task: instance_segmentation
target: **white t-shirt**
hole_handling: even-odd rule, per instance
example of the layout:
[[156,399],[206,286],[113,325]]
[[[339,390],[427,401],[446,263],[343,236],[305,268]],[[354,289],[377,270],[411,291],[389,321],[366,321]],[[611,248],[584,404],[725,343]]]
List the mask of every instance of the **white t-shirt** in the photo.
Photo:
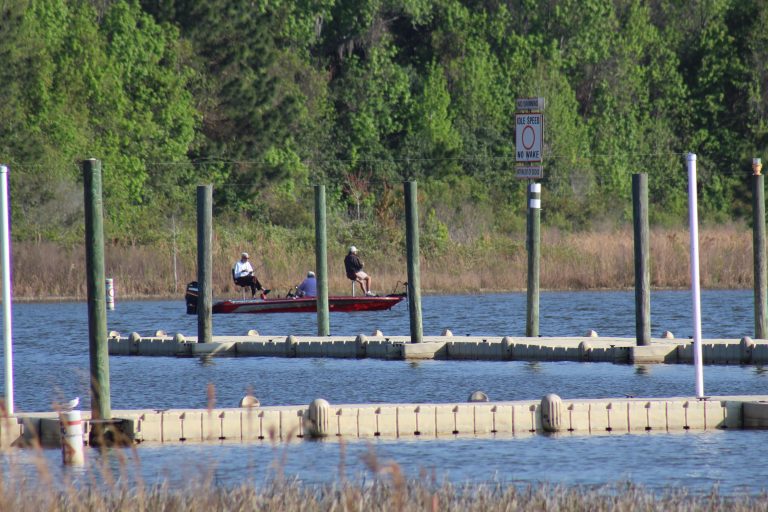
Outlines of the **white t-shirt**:
[[234,269],[234,273],[235,277],[243,277],[253,273],[253,269],[249,261],[242,262],[242,260],[238,260],[235,264]]

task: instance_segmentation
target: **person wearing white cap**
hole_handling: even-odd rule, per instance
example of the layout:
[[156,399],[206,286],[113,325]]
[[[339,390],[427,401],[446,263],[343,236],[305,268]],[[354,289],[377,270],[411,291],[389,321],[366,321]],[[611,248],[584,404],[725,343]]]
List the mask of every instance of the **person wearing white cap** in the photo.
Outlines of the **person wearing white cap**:
[[367,273],[363,271],[364,264],[357,255],[358,249],[354,246],[350,246],[349,251],[344,261],[346,274],[349,279],[358,282],[365,296],[376,296],[370,289],[371,283],[371,278]]
[[251,289],[252,297],[255,297],[257,289],[258,290],[262,291],[261,296],[262,299],[266,299],[266,295],[271,290],[265,290],[254,274],[254,270],[249,261],[249,256],[247,252],[243,252],[240,259],[235,264],[232,271],[235,284],[242,287],[250,287]]
[[297,297],[313,297],[317,296],[317,285],[315,273],[312,271],[307,272],[307,276],[297,288]]

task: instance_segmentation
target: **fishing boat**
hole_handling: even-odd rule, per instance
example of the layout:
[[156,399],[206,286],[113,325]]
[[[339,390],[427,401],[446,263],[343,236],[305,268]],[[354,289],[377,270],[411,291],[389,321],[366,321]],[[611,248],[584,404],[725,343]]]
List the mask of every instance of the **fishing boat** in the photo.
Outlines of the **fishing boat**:
[[[317,297],[286,297],[262,299],[258,298],[242,299],[230,299],[214,302],[212,309],[213,314],[223,314],[246,313],[250,314],[273,313],[304,313],[317,311]],[[329,312],[348,312],[389,310],[406,298],[406,293],[395,293],[383,296],[328,296]],[[192,282],[187,285],[185,296],[187,314],[197,314],[198,292],[198,282]]]

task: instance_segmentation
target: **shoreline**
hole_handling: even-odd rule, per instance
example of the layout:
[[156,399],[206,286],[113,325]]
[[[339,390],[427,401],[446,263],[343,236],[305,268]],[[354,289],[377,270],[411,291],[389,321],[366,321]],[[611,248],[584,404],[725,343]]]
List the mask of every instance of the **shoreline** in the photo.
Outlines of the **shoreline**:
[[[472,291],[463,290],[450,292],[444,291],[427,290],[421,289],[421,295],[440,296],[456,295],[461,296],[506,294],[526,293],[526,289],[484,289]],[[33,297],[26,296],[22,297],[13,297],[12,302],[17,303],[51,303],[74,302],[86,302],[88,297],[82,296]],[[116,304],[120,301],[168,301],[175,300],[184,301],[184,295],[170,294],[132,294],[124,296],[116,296]],[[562,288],[540,289],[540,293],[565,292],[575,293],[588,292],[602,293],[607,292],[629,292],[634,291],[634,287],[618,287],[616,288]],[[751,287],[718,287],[706,288],[702,287],[702,290],[717,291],[753,290]],[[681,287],[653,287],[650,292],[669,291],[689,291],[691,288]],[[214,296],[214,300],[222,300],[234,297],[234,294]],[[276,298],[279,296],[271,296],[268,298]]]
[[[633,290],[635,280],[632,230],[625,228],[613,231],[563,234],[555,230],[542,230],[539,287],[543,291]],[[527,252],[513,237],[489,238],[481,244],[452,244],[442,252],[422,255],[420,263],[421,291],[425,294],[480,294],[525,292],[527,287]],[[105,277],[114,279],[117,300],[163,300],[183,297],[187,283],[196,280],[196,248],[192,244],[171,251],[161,246],[134,246],[106,245],[105,250]],[[52,242],[18,242],[13,248],[14,291],[18,301],[84,301],[87,294],[83,246],[64,247]],[[245,244],[220,241],[213,249],[212,285],[215,297],[236,297],[241,294],[231,279],[232,256],[251,246],[261,247],[254,265],[260,282],[276,296],[284,296],[314,267],[315,255],[311,248],[294,249],[279,240],[252,240]],[[702,289],[747,289],[753,287],[754,271],[751,231],[742,227],[723,226],[700,230],[700,282]],[[650,285],[652,290],[690,289],[689,243],[687,230],[655,229],[650,234]],[[405,255],[388,246],[383,252],[369,249],[361,254],[368,272],[373,278],[372,289],[379,294],[401,292],[407,279]],[[350,283],[343,271],[343,247],[330,246],[328,252],[328,295],[350,295]],[[36,265],[41,261],[55,262],[56,272],[42,275]]]

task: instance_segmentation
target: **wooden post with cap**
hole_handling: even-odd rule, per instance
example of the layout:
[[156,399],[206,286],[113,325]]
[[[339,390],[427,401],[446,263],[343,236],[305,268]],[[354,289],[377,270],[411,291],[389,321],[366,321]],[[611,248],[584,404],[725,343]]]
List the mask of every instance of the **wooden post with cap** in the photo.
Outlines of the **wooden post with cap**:
[[766,232],[764,186],[764,178],[761,173],[762,165],[760,158],[754,158],[752,162],[753,176],[752,175],[753,231],[754,279],[754,303],[755,325],[755,338],[764,340],[768,334],[768,302],[766,298],[766,292],[768,285],[766,250]]

